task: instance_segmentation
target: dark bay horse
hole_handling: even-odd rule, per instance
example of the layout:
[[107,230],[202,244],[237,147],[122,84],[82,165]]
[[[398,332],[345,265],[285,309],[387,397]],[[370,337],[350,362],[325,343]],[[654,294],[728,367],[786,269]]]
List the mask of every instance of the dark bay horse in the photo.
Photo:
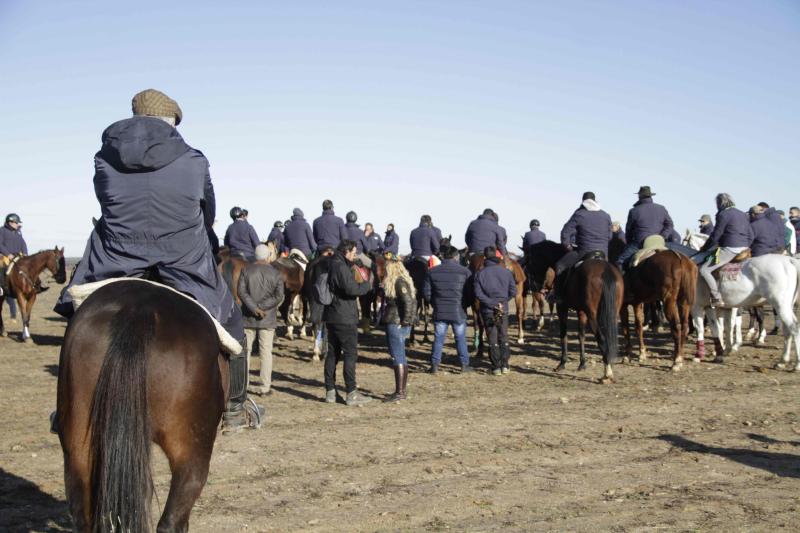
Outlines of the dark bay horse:
[[385,277],[386,272],[385,265],[385,258],[379,254],[372,254],[371,258],[373,262],[373,285],[371,290],[358,298],[361,315],[361,329],[364,334],[368,333],[373,323],[379,318],[382,291],[380,285]]
[[[32,308],[36,300],[37,294],[41,291],[39,275],[46,269],[51,273],[57,283],[62,284],[66,282],[66,274],[64,254],[64,248],[54,247],[53,250],[42,251],[32,255],[20,258],[13,267],[8,277],[8,285],[11,296],[16,298],[22,315],[23,329],[21,337],[22,342],[32,342],[29,327]],[[0,336],[7,335],[0,313]],[[6,297],[4,294],[0,299],[0,309]]]
[[305,275],[304,269],[293,259],[289,257],[280,257],[271,264],[281,273],[284,283],[284,299],[279,308],[280,315],[287,325],[287,336],[290,340],[294,340],[294,327],[299,327],[301,338],[307,338],[305,320],[308,303],[303,290]]
[[[423,322],[423,337],[422,342],[429,342],[428,335],[429,313],[429,304],[425,299],[423,293],[423,289],[428,270],[428,263],[418,258],[409,258],[403,263],[408,271],[412,279],[415,288],[417,309],[417,315]],[[415,327],[411,327],[410,341],[413,345],[416,341]]]
[[64,456],[65,488],[71,514],[78,532],[132,531],[149,532],[153,484],[151,472],[151,441],[159,445],[169,460],[172,477],[169,492],[158,526],[158,532],[187,531],[190,512],[205,485],[215,438],[226,401],[229,363],[220,355],[219,339],[211,319],[196,303],[168,289],[138,281],[116,281],[97,290],[77,310],[67,328],[60,354],[56,425]]
[[625,302],[621,315],[623,330],[626,340],[626,358],[630,357],[632,352],[628,311],[629,304],[634,307],[635,324],[639,340],[639,360],[644,361],[647,357],[647,350],[644,341],[645,304],[661,301],[667,319],[669,323],[674,342],[672,370],[677,371],[682,368],[684,346],[688,336],[691,311],[695,301],[698,270],[696,264],[683,254],[665,249],[656,253],[636,267],[627,269],[625,276]]

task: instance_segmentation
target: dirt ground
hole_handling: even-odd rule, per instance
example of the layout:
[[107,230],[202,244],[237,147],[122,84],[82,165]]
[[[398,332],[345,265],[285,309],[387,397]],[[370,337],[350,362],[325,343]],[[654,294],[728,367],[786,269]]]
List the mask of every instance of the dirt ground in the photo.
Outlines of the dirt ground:
[[[797,530],[800,499],[800,419],[797,410],[800,375],[772,370],[780,340],[770,336],[766,347],[747,346],[723,365],[689,362],[680,374],[669,372],[667,335],[647,337],[657,356],[646,363],[616,366],[616,384],[597,385],[603,368],[595,354],[588,370],[578,374],[574,358],[564,374],[554,374],[557,339],[549,333],[534,333],[524,346],[512,345],[512,373],[501,377],[486,375],[486,361],[477,361],[478,374],[459,376],[452,346],[448,347],[443,371],[434,377],[425,373],[430,344],[411,349],[410,400],[397,404],[371,403],[360,408],[324,404],[321,364],[309,363],[310,341],[277,339],[273,394],[262,400],[269,414],[264,429],[218,437],[208,482],[189,522],[193,531],[752,531]],[[18,343],[21,324],[9,324],[10,337],[0,342],[0,531],[62,531],[71,528],[64,499],[61,452],[57,437],[48,433],[48,414],[54,409],[59,345],[66,324],[50,311],[59,287],[55,286],[36,305],[31,329],[36,344]],[[357,380],[364,391],[378,398],[392,391],[393,379],[380,331],[362,338]],[[160,505],[164,502],[170,472],[159,454],[154,466]]]

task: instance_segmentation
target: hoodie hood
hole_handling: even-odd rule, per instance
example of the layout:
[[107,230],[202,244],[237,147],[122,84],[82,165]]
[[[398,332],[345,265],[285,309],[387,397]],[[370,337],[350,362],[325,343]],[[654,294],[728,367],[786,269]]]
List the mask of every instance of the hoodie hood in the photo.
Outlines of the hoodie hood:
[[294,208],[293,211],[293,217],[302,218],[304,218],[304,215],[303,211],[299,208]]
[[581,205],[587,210],[590,211],[600,211],[601,209],[600,204],[595,201],[595,200],[588,199],[583,201]]
[[191,149],[185,142],[175,128],[158,118],[137,116],[111,124],[102,134],[102,146],[97,155],[120,172],[127,173],[149,172],[165,167]]

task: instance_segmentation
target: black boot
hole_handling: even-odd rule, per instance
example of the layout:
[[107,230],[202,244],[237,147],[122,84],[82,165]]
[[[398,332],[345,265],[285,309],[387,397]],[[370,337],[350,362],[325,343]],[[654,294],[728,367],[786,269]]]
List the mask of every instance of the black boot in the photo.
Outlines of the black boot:
[[510,372],[510,368],[509,364],[510,360],[510,350],[509,345],[510,344],[506,343],[501,346],[502,373],[506,374]]
[[409,370],[407,365],[403,365],[401,375],[401,399],[403,400],[407,399],[407,383],[409,374]]
[[[247,397],[247,387],[249,379],[246,339],[241,339],[240,344],[244,347],[240,353],[229,357],[229,371],[230,377],[229,396],[227,408],[223,416],[223,432],[228,433],[236,432],[250,425],[255,428],[260,427],[265,410]],[[248,424],[248,414],[251,420]]]
[[395,391],[389,396],[384,400],[387,402],[397,402],[403,399],[403,382],[402,384],[404,368],[407,368],[403,365],[397,365],[393,367],[395,380]]

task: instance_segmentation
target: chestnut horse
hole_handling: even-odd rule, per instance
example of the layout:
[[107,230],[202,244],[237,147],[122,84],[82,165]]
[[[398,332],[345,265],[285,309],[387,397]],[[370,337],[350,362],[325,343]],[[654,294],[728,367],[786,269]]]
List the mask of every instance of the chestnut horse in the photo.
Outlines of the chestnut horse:
[[[515,307],[518,329],[518,344],[524,344],[524,324],[526,312],[524,288],[527,277],[522,267],[516,258],[512,258],[507,254],[503,260],[503,264],[507,270],[511,271],[516,286]],[[473,344],[477,349],[477,356],[481,358],[484,348],[484,343],[483,338],[485,329],[480,311],[480,303],[476,298],[473,303],[472,307],[474,324],[474,335]],[[469,268],[474,275],[484,267],[485,256],[481,253],[472,255],[469,259]]]
[[[22,342],[32,342],[29,327],[32,308],[36,300],[37,295],[41,290],[39,276],[43,270],[47,269],[53,276],[57,283],[62,284],[66,282],[66,274],[64,254],[64,249],[56,247],[52,250],[42,251],[32,255],[20,258],[13,266],[7,280],[10,295],[16,298],[22,315],[23,329],[21,337]],[[1,313],[0,315],[0,336],[7,336]],[[5,299],[6,295],[1,295],[0,300],[0,309]]]
[[191,510],[206,483],[212,451],[227,396],[228,363],[220,354],[220,341],[210,316],[193,301],[167,288],[134,280],[114,282],[95,291],[76,311],[67,328],[60,355],[55,424],[63,450],[65,487],[71,515],[78,532],[122,531],[150,532],[150,502],[154,491],[151,470],[151,441],[159,445],[168,459],[173,478],[158,526],[158,532],[186,531]]
[[628,310],[629,303],[634,307],[635,324],[639,340],[639,360],[644,361],[647,357],[647,349],[644,343],[645,304],[661,301],[666,317],[669,322],[674,343],[672,370],[677,371],[682,368],[684,346],[688,336],[691,312],[695,300],[698,271],[696,264],[683,254],[663,249],[637,266],[627,270],[625,276],[625,301],[621,315],[623,330],[626,340],[626,359],[630,357],[632,351]]

